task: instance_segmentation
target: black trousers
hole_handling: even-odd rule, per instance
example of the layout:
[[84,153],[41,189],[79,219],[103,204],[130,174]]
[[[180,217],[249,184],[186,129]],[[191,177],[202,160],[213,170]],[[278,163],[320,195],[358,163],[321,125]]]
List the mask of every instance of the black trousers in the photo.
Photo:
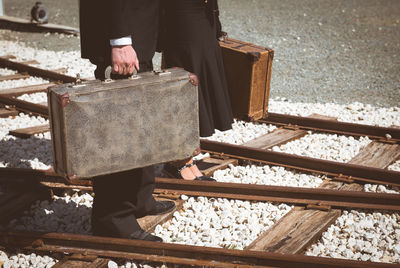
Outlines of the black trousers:
[[[136,169],[123,172],[95,177],[93,179],[94,201],[92,213],[92,231],[94,235],[128,238],[134,232],[141,228],[137,222],[137,218],[144,216],[155,206],[155,200],[152,195],[154,188],[155,181],[154,170],[152,166],[149,167]],[[108,64],[98,63],[95,73],[96,78],[100,79],[104,79],[104,70]],[[140,67],[140,71],[147,71],[152,69],[151,61],[141,63]]]

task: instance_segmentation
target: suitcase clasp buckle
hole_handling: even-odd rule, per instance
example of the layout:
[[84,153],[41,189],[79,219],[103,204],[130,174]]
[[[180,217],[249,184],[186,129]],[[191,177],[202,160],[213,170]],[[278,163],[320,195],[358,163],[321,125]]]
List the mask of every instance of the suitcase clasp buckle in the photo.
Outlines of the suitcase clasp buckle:
[[166,70],[156,70],[158,71],[153,71],[154,74],[160,76],[171,74],[171,72]]

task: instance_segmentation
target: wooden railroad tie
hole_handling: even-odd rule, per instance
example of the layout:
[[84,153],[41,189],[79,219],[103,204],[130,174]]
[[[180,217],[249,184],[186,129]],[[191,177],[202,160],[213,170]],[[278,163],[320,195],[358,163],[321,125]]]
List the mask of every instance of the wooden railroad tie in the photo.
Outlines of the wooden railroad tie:
[[[298,206],[294,208],[251,244],[246,248],[252,250],[259,250],[287,254],[301,254],[309,246],[316,241],[329,226],[334,223],[341,214],[341,210],[335,209],[331,210],[329,208],[325,211],[319,207],[314,207],[309,205],[306,209],[302,207]],[[393,162],[400,157],[400,145],[396,144],[389,144],[373,141],[356,155],[349,163],[385,169]],[[363,186],[359,184],[330,181],[325,181],[319,188],[342,190],[363,191]]]

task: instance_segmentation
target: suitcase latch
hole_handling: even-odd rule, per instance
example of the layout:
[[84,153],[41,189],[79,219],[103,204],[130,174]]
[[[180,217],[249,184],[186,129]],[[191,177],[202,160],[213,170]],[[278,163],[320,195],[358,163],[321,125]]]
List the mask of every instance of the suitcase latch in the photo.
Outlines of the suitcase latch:
[[158,71],[153,71],[154,74],[159,76],[168,75],[172,73],[170,71],[162,70],[156,70]]

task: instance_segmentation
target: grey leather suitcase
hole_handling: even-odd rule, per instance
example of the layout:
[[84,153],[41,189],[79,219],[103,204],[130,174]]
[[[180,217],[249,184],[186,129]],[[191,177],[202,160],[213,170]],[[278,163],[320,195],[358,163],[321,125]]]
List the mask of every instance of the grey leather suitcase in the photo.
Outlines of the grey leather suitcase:
[[190,157],[199,143],[198,101],[197,77],[181,69],[169,69],[164,71],[141,73],[134,77],[122,80],[102,81],[86,81],[76,84],[65,84],[49,88],[48,97],[53,150],[54,168],[56,172],[70,179],[79,178],[88,178],[185,158]]

